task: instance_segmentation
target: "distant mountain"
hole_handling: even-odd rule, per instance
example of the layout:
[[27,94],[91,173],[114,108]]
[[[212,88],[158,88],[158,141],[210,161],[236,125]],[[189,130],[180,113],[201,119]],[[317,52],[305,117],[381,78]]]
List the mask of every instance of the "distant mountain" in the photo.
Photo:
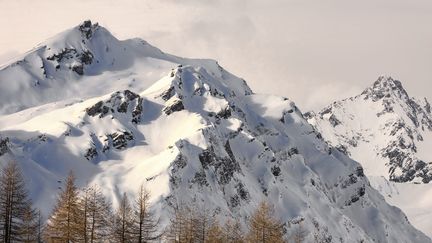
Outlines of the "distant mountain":
[[432,180],[432,155],[429,150],[432,144],[432,121],[431,106],[426,99],[418,100],[409,96],[400,81],[395,80],[390,77],[380,77],[373,85],[357,96],[332,103],[317,114],[309,113],[305,115],[310,123],[316,128],[331,145],[355,159],[362,162],[368,175],[386,176],[390,181],[405,182],[409,181],[427,183]]
[[326,144],[308,123],[293,102],[283,97],[254,94],[245,81],[227,72],[214,61],[181,58],[166,54],[140,40],[118,41],[103,28],[88,21],[57,36],[12,64],[0,70],[1,101],[0,132],[0,160],[2,164],[9,160],[17,160],[23,169],[33,198],[46,215],[54,203],[59,181],[72,169],[76,173],[80,184],[95,183],[101,185],[105,195],[115,203],[123,192],[131,194],[136,192],[141,183],[145,183],[152,193],[152,206],[165,224],[173,206],[180,202],[203,207],[223,221],[229,218],[239,219],[244,226],[247,219],[262,200],[272,203],[284,224],[287,236],[293,233],[301,222],[311,242],[316,234],[328,242],[432,242],[429,238],[412,226],[402,211],[386,203],[382,195],[371,187],[361,165]]
[[[425,99],[418,99],[410,97],[401,82],[390,77],[380,77],[372,86],[366,89],[360,94],[354,97],[335,102],[316,113],[311,112],[304,114],[307,119],[330,145],[336,148],[362,164],[365,169],[365,173],[371,180],[373,186],[385,195],[387,200],[393,204],[407,211],[409,218],[416,224],[432,236],[432,224],[426,219],[432,215],[432,182],[432,155],[430,151],[432,144],[432,117],[430,103]],[[423,186],[416,186],[411,183],[431,183]],[[397,184],[402,182],[406,185]]]

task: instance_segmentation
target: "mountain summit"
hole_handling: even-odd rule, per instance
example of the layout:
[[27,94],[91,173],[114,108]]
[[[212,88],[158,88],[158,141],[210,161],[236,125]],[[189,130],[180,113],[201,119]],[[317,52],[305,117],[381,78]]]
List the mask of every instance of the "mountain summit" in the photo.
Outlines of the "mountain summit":
[[[429,238],[412,226],[401,210],[386,203],[383,197],[371,187],[361,165],[326,144],[304,118],[297,106],[287,98],[269,95],[254,94],[244,80],[231,74],[218,65],[216,61],[179,58],[159,51],[145,42],[137,40],[118,41],[114,38],[102,38],[106,32],[102,27],[86,22],[79,27],[58,36],[24,57],[23,61],[0,71],[2,90],[15,76],[23,86],[21,96],[14,90],[7,100],[1,95],[3,116],[0,116],[0,163],[12,160],[19,162],[29,183],[32,198],[45,214],[50,212],[58,186],[57,182],[66,176],[70,169],[76,172],[80,186],[88,183],[101,185],[105,195],[116,205],[121,194],[134,194],[142,182],[152,193],[152,207],[161,219],[161,226],[166,225],[173,210],[179,202],[205,209],[221,221],[237,218],[245,228],[247,220],[260,202],[267,201],[273,205],[284,225],[284,232],[288,238],[304,228],[307,241],[319,239],[326,242],[432,242]],[[37,92],[57,93],[64,95],[48,99]],[[35,87],[28,84],[34,77],[41,84]],[[65,92],[75,85],[79,92]],[[46,76],[42,75],[42,67],[46,67]],[[41,76],[28,76],[40,71]]]
[[390,77],[382,76],[358,96],[335,102],[316,114],[312,113],[305,114],[308,120],[329,144],[361,163],[374,188],[380,191],[390,203],[402,208],[408,215],[411,222],[432,236],[432,225],[429,219],[432,214],[431,206],[432,184],[432,157],[429,151],[432,144],[432,117],[430,103],[425,99],[417,99],[409,96],[401,82]]
[[[44,42],[31,51],[20,57],[16,61],[5,66],[0,69],[0,114],[9,114],[29,108],[47,103],[80,97],[87,98],[99,96],[122,89],[130,89],[137,92],[141,92],[156,80],[164,76],[167,70],[180,64],[186,65],[193,64],[198,61],[209,70],[215,73],[219,73],[219,67],[214,60],[195,60],[178,57],[164,53],[157,48],[138,38],[120,41],[116,38],[105,28],[89,21],[85,21],[81,24],[61,33]],[[140,72],[134,72],[139,68]]]
[[432,115],[430,105],[426,99],[418,100],[410,97],[400,82],[389,77],[380,77],[373,85],[355,97],[335,102],[325,108],[316,115],[311,113],[305,114],[309,121],[323,136],[329,143],[353,158],[362,162],[367,174],[372,175],[384,176],[393,182],[406,182],[410,181],[427,183],[432,180],[432,158],[428,153],[432,140]]

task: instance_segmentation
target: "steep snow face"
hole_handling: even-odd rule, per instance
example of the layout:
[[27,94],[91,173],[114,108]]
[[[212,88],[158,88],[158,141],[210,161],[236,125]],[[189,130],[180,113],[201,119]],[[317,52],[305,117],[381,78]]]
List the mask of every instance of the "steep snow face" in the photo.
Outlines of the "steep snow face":
[[380,192],[390,204],[399,207],[407,214],[408,218],[412,224],[430,237],[432,237],[432,222],[430,219],[432,216],[432,211],[431,207],[432,203],[432,183],[426,184],[398,183],[389,181],[383,177],[368,177],[372,186]]
[[[122,192],[134,194],[142,182],[151,191],[153,206],[165,226],[168,221],[168,215],[177,204],[184,203],[203,208],[223,221],[229,218],[239,219],[245,225],[247,219],[261,201],[268,201],[274,205],[288,235],[292,235],[302,224],[307,233],[309,242],[316,236],[324,241],[355,242],[431,242],[424,234],[412,227],[401,210],[387,204],[382,196],[370,186],[361,166],[339,151],[328,146],[308,123],[293,102],[283,97],[253,94],[245,82],[224,70],[213,61],[184,59],[162,54],[163,58],[137,59],[132,55],[134,65],[113,70],[108,67],[99,73],[89,66],[83,65],[83,75],[76,73],[72,68],[63,70],[61,77],[69,75],[66,86],[73,80],[81,85],[80,92],[53,103],[38,100],[31,104],[11,99],[6,103],[29,108],[16,113],[0,116],[0,163],[15,159],[21,164],[33,199],[46,215],[51,209],[59,185],[57,181],[62,180],[70,170],[75,170],[80,186],[90,183],[101,185],[105,195],[116,204]],[[101,85],[102,92],[109,90],[108,86],[123,87],[117,84],[119,74],[143,77],[149,69],[140,67],[151,67],[157,70],[165,69],[165,75],[152,85],[140,84],[143,90],[121,89],[93,98],[86,98],[95,87],[93,83]],[[94,39],[101,27],[85,24],[91,34],[82,33],[80,28],[72,30],[84,37]],[[170,61],[169,67],[158,66],[161,60]],[[86,78],[87,67],[93,73]],[[38,68],[30,65],[28,70]],[[172,63],[178,66],[171,70]],[[98,56],[92,50],[93,58]],[[56,39],[51,42],[62,42]]]
[[382,176],[392,181],[399,182],[420,182],[427,183],[432,180],[432,157],[428,150],[432,144],[432,117],[430,105],[426,99],[419,101],[410,97],[402,86],[400,82],[389,77],[380,77],[373,85],[358,96],[340,101],[335,102],[316,114],[310,113],[305,114],[309,121],[331,145],[337,148],[361,163],[364,167],[367,175]]

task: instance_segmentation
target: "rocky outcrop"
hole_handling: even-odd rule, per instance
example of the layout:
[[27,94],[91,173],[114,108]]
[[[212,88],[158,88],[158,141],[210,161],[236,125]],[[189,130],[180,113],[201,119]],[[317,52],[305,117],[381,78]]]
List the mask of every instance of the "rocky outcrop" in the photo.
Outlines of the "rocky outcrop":
[[184,106],[182,100],[173,98],[173,99],[170,100],[163,109],[163,112],[167,115],[169,115],[175,112],[176,112],[180,111],[184,109]]
[[99,118],[103,118],[109,114],[114,115],[123,113],[128,116],[130,116],[130,120],[134,123],[139,123],[141,120],[141,116],[143,113],[143,99],[137,94],[128,90],[124,90],[113,93],[110,98],[104,101],[100,101],[85,110],[88,115],[92,117],[98,116]]
[[91,134],[91,140],[89,148],[85,151],[84,156],[87,160],[92,160],[96,159],[99,155],[107,153],[113,149],[118,150],[122,150],[134,144],[134,137],[131,131],[117,131],[112,133],[101,136],[96,136],[96,134]]
[[1,156],[9,151],[8,143],[9,145],[9,139],[7,137],[5,138],[0,137],[0,156]]
[[91,39],[92,36],[94,32],[98,27],[99,26],[98,23],[92,24],[91,20],[86,20],[78,27],[82,34],[86,39]]

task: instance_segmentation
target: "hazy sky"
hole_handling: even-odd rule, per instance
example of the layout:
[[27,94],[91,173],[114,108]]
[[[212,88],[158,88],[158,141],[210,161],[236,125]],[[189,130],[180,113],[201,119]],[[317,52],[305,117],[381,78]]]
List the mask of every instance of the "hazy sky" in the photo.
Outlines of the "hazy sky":
[[267,0],[97,0],[77,0],[71,1],[49,0],[0,0],[0,63],[16,55],[27,51],[50,36],[79,24],[83,19],[91,19],[107,28],[120,39],[140,37],[167,52],[181,56],[217,59],[220,64],[233,73],[246,79],[255,92],[283,95],[295,101],[303,111],[319,108],[336,99],[355,95],[368,86],[380,75],[386,74],[401,80],[412,95],[432,99],[432,0],[426,0]]

